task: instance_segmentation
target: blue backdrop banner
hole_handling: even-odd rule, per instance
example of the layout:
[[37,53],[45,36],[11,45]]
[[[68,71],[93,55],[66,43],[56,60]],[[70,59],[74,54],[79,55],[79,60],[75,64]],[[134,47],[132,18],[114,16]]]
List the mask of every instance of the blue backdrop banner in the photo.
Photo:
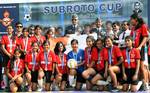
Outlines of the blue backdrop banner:
[[[101,17],[104,22],[108,20],[113,21],[118,21],[129,20],[130,16],[133,12],[133,11],[137,11],[142,10],[141,15],[148,24],[148,0],[69,0],[65,0],[63,1],[46,2],[34,3],[28,3],[8,4],[1,4],[0,7],[0,32],[4,32],[6,30],[4,29],[9,23],[13,23],[12,24],[18,21],[18,20],[22,22],[24,26],[28,26],[32,24],[37,25],[35,24],[39,24],[43,26],[60,26],[64,28],[67,25],[71,23],[71,15],[73,14],[77,14],[79,18],[80,22],[78,22],[82,25],[94,22],[97,17]],[[6,18],[5,19],[4,14],[9,14],[8,18]],[[7,24],[7,25],[5,24],[6,22]]]

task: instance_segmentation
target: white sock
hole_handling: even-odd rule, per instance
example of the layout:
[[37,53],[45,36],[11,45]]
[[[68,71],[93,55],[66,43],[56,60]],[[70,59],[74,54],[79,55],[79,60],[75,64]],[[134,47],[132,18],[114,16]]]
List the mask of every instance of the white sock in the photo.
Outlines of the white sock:
[[70,75],[69,76],[69,84],[72,86],[74,82],[74,76]]
[[137,90],[139,90],[143,82],[141,81],[139,81],[137,85]]
[[42,88],[43,84],[43,79],[38,79],[38,83],[40,88]]
[[8,87],[8,79],[6,75],[4,73],[3,78],[5,86],[6,87]]
[[147,89],[149,89],[149,84],[147,82],[146,85]]

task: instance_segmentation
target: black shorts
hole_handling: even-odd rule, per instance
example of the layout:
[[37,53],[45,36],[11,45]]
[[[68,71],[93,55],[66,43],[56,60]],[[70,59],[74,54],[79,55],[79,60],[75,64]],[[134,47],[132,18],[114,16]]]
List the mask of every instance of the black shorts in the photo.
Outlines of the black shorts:
[[78,82],[85,83],[86,81],[83,77],[81,73],[77,73],[77,77],[76,82]]
[[148,64],[150,64],[150,55],[148,55]]
[[120,69],[120,73],[118,73],[116,74],[117,78],[117,79],[120,83],[122,80],[122,64],[118,65],[118,66]]
[[66,73],[67,74],[63,74],[62,77],[62,81],[67,81],[68,79],[68,74]]
[[51,81],[52,71],[44,71],[45,77],[46,82],[45,80],[46,83],[51,83]]
[[134,76],[136,69],[125,69],[125,73],[127,76],[127,80],[125,81],[124,79],[122,83],[124,84],[128,84],[137,85],[139,80],[138,79],[134,81],[132,79],[133,75]]
[[36,83],[38,83],[38,71],[31,71],[31,82]]
[[140,52],[141,58],[140,60],[143,61],[145,61],[145,47],[142,47]]
[[26,55],[25,55],[23,51],[21,51],[21,55],[20,58],[24,60]]
[[3,57],[4,59],[2,63],[2,67],[7,67],[7,65],[10,59],[9,56],[5,55]]
[[149,71],[150,69],[150,55],[148,55],[148,61]]
[[105,69],[103,69],[99,71],[97,70],[96,69],[96,74],[99,74],[104,78]]

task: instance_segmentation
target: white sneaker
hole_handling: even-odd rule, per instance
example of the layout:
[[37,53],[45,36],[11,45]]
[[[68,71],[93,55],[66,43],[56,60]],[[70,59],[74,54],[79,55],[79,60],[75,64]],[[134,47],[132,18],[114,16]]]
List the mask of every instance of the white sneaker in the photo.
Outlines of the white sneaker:
[[102,80],[98,80],[96,84],[99,85],[107,85],[109,83],[106,81]]
[[86,89],[86,84],[83,84],[82,89]]
[[38,88],[37,91],[40,92],[42,91],[42,88]]
[[149,90],[149,86],[147,82],[145,85],[145,90]]
[[73,83],[71,86],[74,87],[76,86],[76,78],[75,80],[74,78]]
[[139,90],[143,82],[141,81],[139,81],[137,85],[137,92]]
[[58,86],[56,85],[54,90],[57,91],[59,91],[60,90]]
[[112,77],[108,76],[106,81],[109,82],[111,82],[111,78]]
[[1,83],[1,88],[4,89],[6,88],[6,86],[3,80]]

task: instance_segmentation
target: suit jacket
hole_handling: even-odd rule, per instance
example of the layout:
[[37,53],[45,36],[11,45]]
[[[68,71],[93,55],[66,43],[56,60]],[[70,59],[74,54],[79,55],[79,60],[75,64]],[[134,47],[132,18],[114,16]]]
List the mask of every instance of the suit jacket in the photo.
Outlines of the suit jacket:
[[93,32],[96,33],[97,33],[97,37],[100,38],[104,39],[106,33],[104,29],[102,28],[100,31],[96,28],[95,28],[91,30],[92,34]]
[[68,25],[70,26],[66,27],[65,31],[65,35],[68,34],[75,34],[75,32],[79,32],[81,34],[82,29],[81,28],[78,24],[75,28],[73,25]]

